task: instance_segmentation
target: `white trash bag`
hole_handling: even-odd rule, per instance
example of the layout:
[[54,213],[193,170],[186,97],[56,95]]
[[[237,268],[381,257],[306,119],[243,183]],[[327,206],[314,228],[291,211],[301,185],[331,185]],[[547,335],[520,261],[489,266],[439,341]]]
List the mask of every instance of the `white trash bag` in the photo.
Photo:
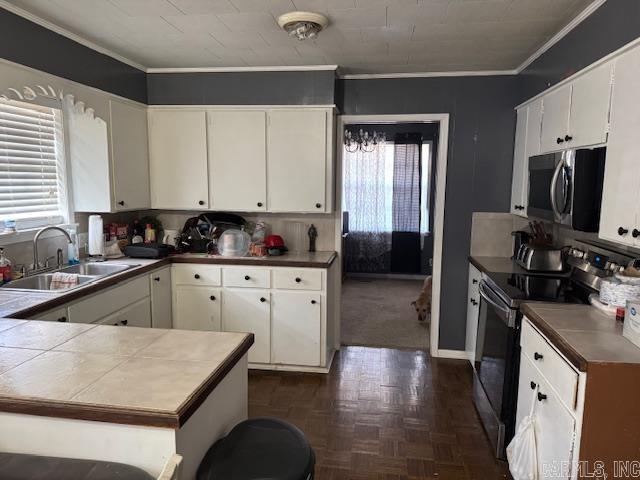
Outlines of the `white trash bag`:
[[523,418],[517,428],[517,432],[512,440],[507,447],[506,452],[508,460],[509,468],[514,480],[538,480],[537,448],[535,434],[535,419],[534,412],[537,398],[538,386],[536,385],[533,394],[533,398],[529,415]]

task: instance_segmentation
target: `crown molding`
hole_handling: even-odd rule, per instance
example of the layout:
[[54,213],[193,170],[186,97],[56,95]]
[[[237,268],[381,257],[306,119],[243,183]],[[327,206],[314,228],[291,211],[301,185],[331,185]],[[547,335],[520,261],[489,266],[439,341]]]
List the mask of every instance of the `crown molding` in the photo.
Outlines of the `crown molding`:
[[136,62],[110,50],[74,33],[63,28],[29,12],[13,5],[4,0],[0,0],[0,7],[56,33],[76,42],[95,51],[111,57],[119,61],[144,72],[146,71],[146,67]]
[[419,72],[397,73],[367,74],[345,74],[339,75],[339,79],[386,79],[409,78],[447,77],[481,76],[494,76],[515,75],[519,72],[515,70],[495,70],[493,71],[455,71],[433,72]]
[[583,11],[566,25],[520,65],[516,69],[516,73],[520,73],[568,34],[607,1],[605,0],[595,0],[589,5]]
[[205,67],[165,68],[147,68],[146,72],[151,74],[160,73],[218,73],[241,72],[253,72],[298,71],[337,71],[338,65],[309,65],[307,66],[257,66],[235,67]]

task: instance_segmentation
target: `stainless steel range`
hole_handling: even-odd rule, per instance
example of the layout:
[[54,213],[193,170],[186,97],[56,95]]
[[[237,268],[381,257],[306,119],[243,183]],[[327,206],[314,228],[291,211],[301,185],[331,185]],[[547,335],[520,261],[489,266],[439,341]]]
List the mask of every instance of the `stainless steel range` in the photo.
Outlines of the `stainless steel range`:
[[633,261],[633,257],[597,243],[589,243],[586,248],[565,248],[565,260],[568,270],[565,274],[517,273],[483,273],[479,288],[481,297],[474,367],[474,403],[498,458],[505,459],[505,447],[514,435],[520,353],[519,340],[522,315],[518,307],[525,302],[551,302],[589,304],[589,295],[599,292],[601,278],[610,276]]

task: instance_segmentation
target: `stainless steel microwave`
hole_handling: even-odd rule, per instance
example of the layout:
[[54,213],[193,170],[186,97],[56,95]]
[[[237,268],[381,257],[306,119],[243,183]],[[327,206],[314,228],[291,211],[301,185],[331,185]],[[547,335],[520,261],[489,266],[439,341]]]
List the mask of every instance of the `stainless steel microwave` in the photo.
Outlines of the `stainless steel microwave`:
[[529,157],[529,183],[527,215],[570,226],[575,230],[590,232],[597,232],[599,227],[606,147],[570,150],[548,154]]

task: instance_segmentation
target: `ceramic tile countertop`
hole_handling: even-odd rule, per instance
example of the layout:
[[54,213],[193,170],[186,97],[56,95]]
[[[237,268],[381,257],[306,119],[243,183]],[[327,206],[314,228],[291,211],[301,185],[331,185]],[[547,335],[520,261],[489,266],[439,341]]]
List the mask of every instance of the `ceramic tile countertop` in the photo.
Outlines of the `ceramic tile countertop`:
[[131,424],[179,428],[247,351],[253,342],[253,334],[155,329],[99,325],[0,319],[0,411]]
[[267,266],[301,268],[328,268],[335,260],[337,256],[336,252],[317,252],[313,253],[305,252],[299,253],[291,252],[281,256],[269,257],[230,257],[212,256],[204,254],[180,254],[159,260],[137,259],[125,257],[109,261],[113,263],[136,265],[135,267],[90,283],[66,292],[19,291],[8,289],[0,289],[0,317],[29,318],[87,295],[92,294],[123,281],[172,263],[195,263],[206,264]]
[[524,303],[521,308],[523,313],[580,371],[588,371],[589,365],[595,363],[640,364],[640,349],[622,335],[622,324],[594,307],[587,305],[581,305],[550,303]]
[[527,271],[518,265],[509,257],[476,256],[469,256],[469,261],[482,272],[487,274],[494,273],[527,273]]

